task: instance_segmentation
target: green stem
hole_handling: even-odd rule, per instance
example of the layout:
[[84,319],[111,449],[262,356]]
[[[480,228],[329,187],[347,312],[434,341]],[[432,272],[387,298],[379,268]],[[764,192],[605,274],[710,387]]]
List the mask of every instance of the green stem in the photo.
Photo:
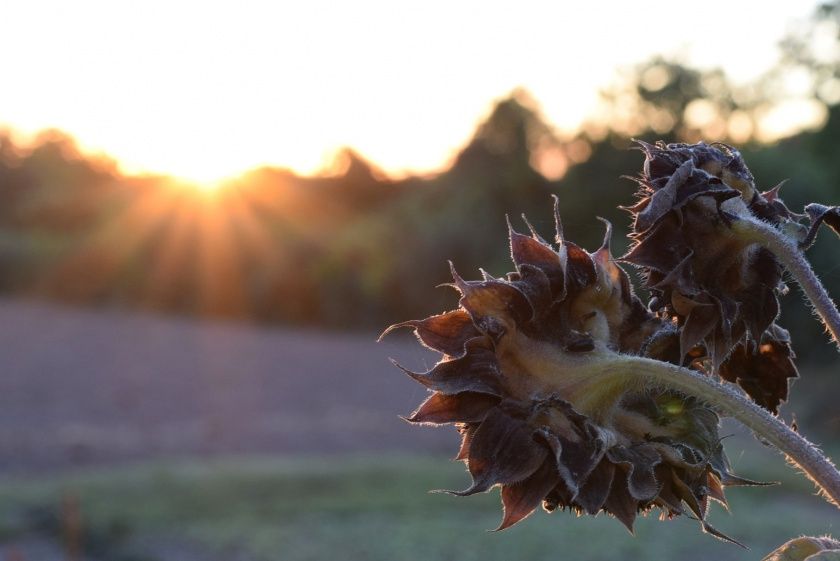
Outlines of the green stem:
[[824,287],[799,248],[796,241],[772,225],[759,220],[741,219],[732,223],[732,229],[745,238],[758,244],[772,252],[799,284],[808,299],[830,333],[835,344],[840,348],[840,313]]
[[810,478],[829,502],[840,508],[840,473],[828,458],[821,453],[817,447],[793,430],[779,418],[774,416],[727,385],[701,373],[668,363],[636,356],[620,355],[618,357],[603,359],[599,366],[607,372],[623,372],[637,377],[647,385],[675,390],[697,398],[716,409],[723,415],[733,417],[754,432],[757,436],[773,445]]

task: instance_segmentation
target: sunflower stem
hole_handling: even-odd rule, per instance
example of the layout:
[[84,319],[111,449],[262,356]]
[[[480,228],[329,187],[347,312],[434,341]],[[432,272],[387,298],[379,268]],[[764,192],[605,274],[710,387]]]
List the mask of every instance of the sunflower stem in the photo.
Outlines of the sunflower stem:
[[745,238],[758,244],[772,252],[794,278],[801,288],[831,335],[833,342],[840,348],[840,313],[821,282],[798,246],[796,241],[769,223],[760,220],[748,219],[739,219],[732,224],[732,228]]
[[668,363],[643,357],[620,355],[620,358],[607,359],[600,366],[607,371],[631,372],[647,385],[675,390],[687,395],[698,398],[724,415],[734,418],[750,429],[760,438],[774,446],[811,479],[830,503],[840,508],[840,473],[830,460],[813,444],[792,429],[779,418],[774,416],[731,387],[701,373]]

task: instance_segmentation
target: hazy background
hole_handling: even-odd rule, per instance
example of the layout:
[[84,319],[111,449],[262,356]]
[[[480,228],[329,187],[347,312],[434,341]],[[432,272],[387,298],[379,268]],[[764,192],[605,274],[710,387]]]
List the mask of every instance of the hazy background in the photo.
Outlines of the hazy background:
[[[758,559],[790,536],[838,532],[838,515],[778,458],[730,425],[727,449],[742,476],[786,481],[781,488],[732,491],[733,517],[714,512],[716,527],[753,547],[750,553],[703,535],[692,521],[642,521],[633,538],[614,520],[538,514],[500,535],[485,533],[501,518],[497,495],[459,500],[425,493],[428,489],[464,487],[463,467],[450,461],[458,440],[454,430],[410,427],[399,419],[423,399],[424,391],[389,365],[387,356],[422,370],[437,360],[406,336],[375,344],[376,335],[388,324],[456,307],[455,292],[434,286],[449,281],[448,258],[469,278],[510,270],[505,217],[525,213],[546,238],[552,233],[551,194],[559,196],[567,237],[592,250],[601,243],[601,215],[615,224],[614,253],[626,250],[627,213],[616,207],[631,204],[642,157],[629,140],[725,141],[740,147],[762,190],[788,179],[781,195],[794,211],[811,201],[840,204],[840,6],[710,2],[683,12],[666,3],[589,8],[397,6],[365,3],[352,8],[314,5],[306,8],[157,6],[131,10],[123,5],[30,3],[15,7],[0,26],[8,82],[0,89],[0,341],[4,365],[0,381],[0,555],[10,560],[329,559],[632,559]],[[792,334],[802,375],[781,414],[836,457],[840,430],[836,352],[792,285],[780,321]],[[840,294],[839,239],[825,231],[809,255],[831,294]]]

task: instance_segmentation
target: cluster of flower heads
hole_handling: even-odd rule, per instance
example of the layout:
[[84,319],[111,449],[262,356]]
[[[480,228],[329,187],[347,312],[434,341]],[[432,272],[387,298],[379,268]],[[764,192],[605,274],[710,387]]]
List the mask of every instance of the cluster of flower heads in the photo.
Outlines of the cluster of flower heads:
[[[455,424],[463,438],[457,458],[466,462],[473,484],[455,495],[471,495],[500,485],[504,514],[499,530],[513,525],[542,505],[546,511],[568,508],[580,514],[610,513],[631,529],[636,515],[657,508],[665,518],[688,513],[700,520],[705,531],[726,538],[704,521],[710,498],[725,504],[724,486],[758,484],[732,474],[721,444],[716,412],[694,399],[669,390],[647,387],[614,372],[615,358],[629,355],[684,365],[737,382],[761,405],[774,412],[787,396],[789,378],[797,376],[787,332],[774,323],[778,314],[777,296],[783,289],[780,266],[769,252],[729,234],[730,223],[748,215],[778,224],[795,219],[778,197],[777,190],[760,193],[738,152],[725,145],[640,145],[646,156],[643,173],[638,179],[640,200],[634,207],[633,249],[622,259],[641,268],[653,297],[646,307],[635,294],[625,272],[609,252],[610,225],[602,247],[592,254],[564,238],[555,199],[556,246],[544,241],[529,224],[531,236],[510,229],[510,248],[515,270],[503,278],[464,281],[452,267],[453,285],[461,294],[458,309],[424,319],[404,322],[387,329],[412,328],[421,342],[444,356],[428,373],[403,371],[433,392],[406,420],[423,424]],[[837,229],[837,209],[814,210],[812,230],[822,221]]]

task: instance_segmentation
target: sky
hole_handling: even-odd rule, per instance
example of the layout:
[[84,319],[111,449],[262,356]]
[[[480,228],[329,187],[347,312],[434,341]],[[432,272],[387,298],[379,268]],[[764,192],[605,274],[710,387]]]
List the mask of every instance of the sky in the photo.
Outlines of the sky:
[[746,82],[774,64],[779,40],[795,21],[807,19],[817,2],[705,0],[701,3],[604,1],[594,2],[394,1],[362,0],[339,2],[321,0],[264,2],[92,1],[0,0],[0,45],[5,78],[0,85],[0,126],[25,139],[46,128],[58,128],[73,135],[85,152],[109,154],[128,173],[163,173],[198,182],[217,182],[263,164],[287,167],[304,174],[327,168],[341,147],[350,146],[392,175],[440,170],[468,140],[495,101],[522,86],[533,95],[550,123],[562,131],[572,131],[597,109],[597,91],[615,81],[616,72],[657,54],[680,55],[699,68],[722,67],[735,82]]

